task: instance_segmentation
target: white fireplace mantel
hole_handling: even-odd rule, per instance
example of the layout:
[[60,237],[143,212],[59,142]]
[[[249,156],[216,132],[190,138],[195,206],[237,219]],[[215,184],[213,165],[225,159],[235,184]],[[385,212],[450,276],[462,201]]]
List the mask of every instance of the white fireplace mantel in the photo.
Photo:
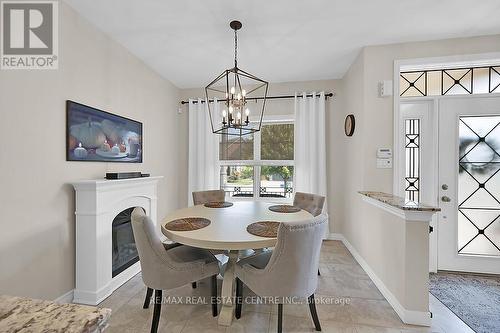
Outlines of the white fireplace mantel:
[[96,305],[106,298],[116,289],[140,271],[140,263],[137,262],[113,278],[112,273],[112,223],[114,218],[125,209],[138,206],[143,207],[156,225],[157,219],[157,185],[162,176],[149,177],[115,180],[84,180],[71,183],[76,191],[76,285],[74,293],[74,302],[83,304]]

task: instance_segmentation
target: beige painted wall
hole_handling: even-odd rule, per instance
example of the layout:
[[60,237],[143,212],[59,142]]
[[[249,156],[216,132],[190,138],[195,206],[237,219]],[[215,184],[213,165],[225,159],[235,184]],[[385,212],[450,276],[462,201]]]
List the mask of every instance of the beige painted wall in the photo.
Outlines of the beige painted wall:
[[[341,103],[341,80],[319,80],[317,81],[292,82],[282,83],[270,83],[269,88],[269,96],[284,95],[288,95],[303,91],[310,92],[317,91],[333,92],[336,94],[334,98],[328,98],[326,105],[327,172],[327,179],[328,203],[330,219],[330,232],[334,232],[335,228],[335,222],[339,217],[340,210],[339,205],[341,193],[335,190],[334,184],[337,183],[342,176],[340,169],[341,164],[336,157],[340,155],[338,148],[339,146],[335,144],[340,138],[339,128],[343,130],[343,119],[340,119]],[[188,105],[182,107],[183,113],[179,115],[181,133],[180,162],[186,166],[179,175],[182,186],[180,187],[181,198],[187,206],[187,174],[188,152]],[[266,109],[265,114],[294,114],[294,99],[288,99],[286,100],[269,100],[266,103]],[[190,98],[204,97],[204,89],[200,88],[198,89],[189,89],[181,90],[181,96],[182,100],[187,100]],[[338,127],[341,122],[342,126]],[[328,130],[335,128],[335,130]]]
[[[364,175],[363,169],[364,169],[363,159],[365,152],[364,125],[364,101],[362,97],[364,95],[365,87],[362,83],[365,70],[364,65],[364,52],[361,52],[342,80],[341,89],[342,93],[339,97],[343,106],[337,117],[342,120],[337,123],[332,124],[330,130],[335,133],[339,133],[334,144],[338,153],[335,157],[337,164],[336,176],[337,181],[334,185],[334,192],[333,197],[338,199],[338,218],[336,225],[335,232],[340,233],[349,232],[356,226],[345,221],[361,220],[361,211],[358,209],[352,209],[354,203],[360,202],[360,198],[356,191],[363,189]],[[347,137],[343,132],[344,123],[343,120],[349,114],[354,114],[356,121],[355,130],[353,136]]]
[[[54,299],[75,287],[75,241],[74,192],[69,182],[80,179],[102,178],[106,171],[135,170],[166,176],[159,186],[159,219],[178,206],[178,150],[179,136],[177,111],[178,89],[147,67],[122,47],[80,17],[65,2],[60,2],[60,62],[58,71],[0,71],[0,200],[2,211],[0,219],[0,293]],[[141,121],[144,125],[144,164],[121,164],[90,162],[65,162],[65,102],[67,98]]]

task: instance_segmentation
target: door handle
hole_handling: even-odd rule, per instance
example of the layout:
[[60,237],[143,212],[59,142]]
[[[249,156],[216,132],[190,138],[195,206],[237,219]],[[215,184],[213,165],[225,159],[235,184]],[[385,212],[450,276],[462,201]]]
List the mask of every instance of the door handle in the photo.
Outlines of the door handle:
[[442,196],[441,199],[442,202],[451,202],[451,199],[447,196]]

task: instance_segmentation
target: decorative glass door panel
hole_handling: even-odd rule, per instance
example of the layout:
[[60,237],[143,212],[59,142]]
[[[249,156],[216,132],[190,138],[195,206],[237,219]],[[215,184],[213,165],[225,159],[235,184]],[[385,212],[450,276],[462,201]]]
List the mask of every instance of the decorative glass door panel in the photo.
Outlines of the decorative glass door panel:
[[420,119],[406,119],[405,122],[405,198],[407,201],[418,202],[420,201],[420,186],[419,182],[420,178]]
[[477,96],[473,97],[456,97],[439,99],[438,106],[439,148],[438,152],[439,166],[439,196],[441,212],[438,216],[438,270],[444,270],[485,273],[490,274],[500,274],[500,96]]
[[459,116],[459,166],[458,189],[458,254],[500,256],[500,116]]

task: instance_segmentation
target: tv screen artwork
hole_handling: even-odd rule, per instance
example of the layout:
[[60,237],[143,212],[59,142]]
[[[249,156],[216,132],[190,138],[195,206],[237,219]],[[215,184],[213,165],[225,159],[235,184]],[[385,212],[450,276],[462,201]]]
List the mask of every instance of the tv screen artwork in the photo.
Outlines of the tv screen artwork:
[[126,162],[135,163],[141,163],[143,154],[142,141],[142,123],[78,103],[71,101],[67,101],[66,109],[67,113],[67,161],[74,161]]

